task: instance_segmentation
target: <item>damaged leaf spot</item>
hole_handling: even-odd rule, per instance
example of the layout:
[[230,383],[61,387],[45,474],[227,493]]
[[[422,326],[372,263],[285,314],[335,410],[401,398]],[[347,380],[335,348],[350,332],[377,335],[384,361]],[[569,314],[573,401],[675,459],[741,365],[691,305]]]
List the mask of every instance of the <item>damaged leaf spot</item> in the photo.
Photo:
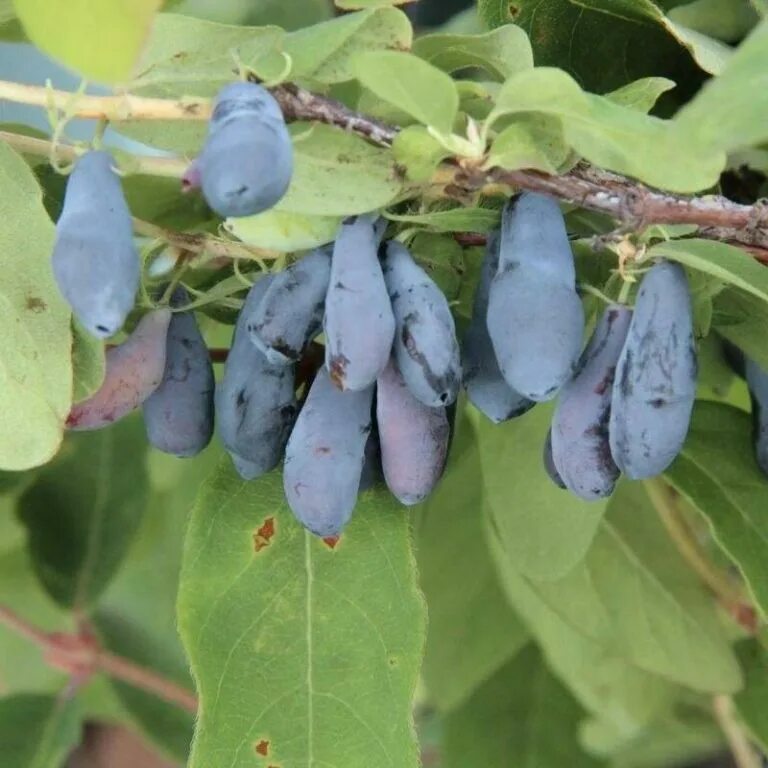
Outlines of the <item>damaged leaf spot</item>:
[[253,535],[253,539],[254,551],[257,553],[269,545],[275,533],[275,522],[274,517],[268,517]]

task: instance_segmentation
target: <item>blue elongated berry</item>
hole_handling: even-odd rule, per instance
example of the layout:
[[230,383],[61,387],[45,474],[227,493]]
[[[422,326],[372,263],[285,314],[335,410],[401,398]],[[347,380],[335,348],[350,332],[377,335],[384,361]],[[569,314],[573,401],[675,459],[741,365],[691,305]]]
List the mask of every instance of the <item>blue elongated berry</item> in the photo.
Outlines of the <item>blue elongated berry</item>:
[[263,86],[248,82],[236,82],[223,87],[216,97],[205,144],[195,164],[195,171],[199,177],[204,197],[213,210],[225,217],[239,217],[253,215],[271,208],[284,196],[290,183],[293,171],[293,152],[291,140],[279,104]]
[[56,238],[52,259],[53,272],[59,289],[80,322],[91,334],[99,338],[110,337],[121,329],[129,312],[133,307],[139,283],[139,261],[133,240],[131,215],[124,197],[120,180],[113,168],[114,160],[108,152],[90,151],[79,158],[67,183],[63,207],[56,228]]
[[364,390],[371,386],[388,361],[395,332],[395,321],[377,253],[380,233],[372,216],[351,217],[343,222],[334,245],[331,267],[331,274],[325,305],[324,329],[326,338],[326,365],[336,386],[343,390]]
[[526,193],[507,205],[503,213],[499,268],[491,283],[487,319],[488,328],[501,372],[511,388],[534,401],[551,400],[570,376],[580,351],[584,329],[583,307],[575,289],[575,271],[572,254],[558,205],[544,196]]
[[329,249],[316,249],[275,276],[261,301],[247,320],[247,327],[253,341],[273,363],[284,364],[297,361],[307,346],[321,330],[331,268],[331,255]]
[[461,383],[461,368],[459,347],[456,337],[455,325],[445,296],[422,268],[417,265],[406,248],[398,242],[391,241],[387,246],[383,262],[385,279],[396,323],[396,329],[393,348],[399,370],[413,395],[424,404],[435,407],[445,406],[455,402]]
[[500,232],[491,232],[489,237],[474,300],[472,316],[464,336],[462,345],[463,381],[470,402],[488,418],[498,424],[523,414],[535,405],[533,401],[521,395],[510,387],[501,373],[488,331],[487,320],[490,283],[498,268]]
[[684,270],[680,265],[659,261],[644,277],[640,286],[627,338],[617,368],[613,387],[609,428],[611,453],[618,468],[632,479],[647,478],[663,472],[679,453],[687,434],[695,397],[697,370],[690,291]]
[[[181,457],[195,456],[209,444],[213,431],[213,410],[215,383],[211,358],[192,311],[174,313],[171,318],[167,334],[165,370],[161,384],[143,404],[143,413],[148,439],[153,446],[164,452]],[[184,288],[178,288],[173,295],[170,306],[181,307],[188,303],[188,296]]]
[[293,365],[274,365],[251,341],[246,326],[247,318],[264,296],[273,277],[268,276],[258,281],[251,289],[238,319],[223,376],[216,389],[215,408],[218,432],[226,450],[239,459],[234,464],[245,479],[253,479],[275,468],[280,460],[297,411]]
[[560,393],[552,423],[551,435],[553,460],[559,476],[569,490],[585,500],[593,500],[610,496],[620,473],[611,455],[609,440],[609,422],[613,383],[617,364],[626,339],[632,314],[629,308],[613,304],[605,310],[582,356],[572,379],[565,384]]
[[358,494],[365,457],[366,445],[371,427],[372,386],[364,390],[342,392],[332,383],[328,370],[323,367],[318,372],[292,431],[286,447],[283,477],[286,499],[297,519],[310,531],[320,537],[338,536],[352,515]]
[[431,407],[418,400],[411,392],[395,362],[393,358],[377,379],[376,400],[376,414],[384,478],[389,489],[400,502],[406,505],[418,504],[428,496],[441,478],[447,458],[450,433],[449,421],[445,407]]

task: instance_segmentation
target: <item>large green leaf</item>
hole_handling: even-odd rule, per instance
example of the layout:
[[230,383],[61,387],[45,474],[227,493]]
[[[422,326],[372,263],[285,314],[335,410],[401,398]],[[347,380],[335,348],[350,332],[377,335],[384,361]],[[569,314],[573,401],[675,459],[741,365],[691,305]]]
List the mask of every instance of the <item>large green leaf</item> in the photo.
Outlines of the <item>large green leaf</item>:
[[70,699],[30,694],[19,694],[0,700],[0,751],[3,768],[59,768],[65,761],[69,753],[80,741],[81,724],[77,704]]
[[718,77],[710,81],[694,99],[681,111],[676,119],[684,133],[696,136],[699,143],[726,150],[755,145],[768,139],[768,101],[754,96],[765,92],[768,85],[768,20],[762,22],[740,47],[731,59],[725,71]]
[[286,38],[285,50],[292,60],[292,74],[297,77],[306,78],[328,84],[351,80],[354,76],[354,60],[360,52],[386,49],[407,50],[412,46],[412,28],[406,15],[396,8],[382,7],[343,15],[338,18],[293,32]]
[[500,90],[489,121],[507,115],[538,111],[561,119],[566,142],[578,153],[598,166],[630,175],[656,186],[680,192],[692,192],[715,184],[726,158],[720,151],[699,143],[698,134],[680,130],[677,123],[642,114],[611,99],[584,92],[572,77],[559,69],[541,67],[517,73],[507,80]]
[[492,76],[502,81],[519,71],[533,68],[533,56],[530,43],[527,36],[519,27],[507,25],[481,35],[438,34],[420,36],[414,43],[413,52],[435,66],[449,73],[472,67],[482,68]]
[[678,5],[669,11],[668,16],[674,22],[713,38],[731,43],[740,41],[755,25],[759,20],[758,14],[748,0],[693,0],[682,5]]
[[246,65],[281,48],[285,33],[277,26],[249,27],[221,24],[176,14],[162,14],[156,19],[146,46],[143,50],[132,85],[133,91],[167,97],[196,96],[212,96],[222,85],[233,80],[233,57],[238,56]]
[[738,288],[768,302],[768,270],[747,253],[739,248],[711,240],[693,239],[662,242],[649,249],[648,257],[658,257],[670,259]]
[[44,587],[59,604],[81,610],[88,609],[107,586],[125,555],[141,520],[147,501],[146,441],[142,422],[136,418],[129,418],[107,429],[70,435],[60,457],[39,473],[19,501],[19,516],[28,531],[28,543],[36,571]]
[[72,375],[70,313],[56,287],[50,267],[54,230],[43,205],[41,190],[30,168],[17,153],[5,144],[0,144],[0,270],[4,276],[0,291],[0,315],[3,319],[3,331],[0,335],[0,390],[3,394],[3,406],[0,410],[0,469],[20,470],[40,465],[51,459],[60,446],[64,423],[72,401]]
[[478,0],[479,10],[490,27],[512,22],[523,28],[531,39],[535,60],[539,66],[558,66],[573,76],[585,87],[596,92],[609,91],[641,77],[656,75],[668,75],[679,83],[694,80],[696,76],[690,54],[696,57],[701,67],[711,69],[721,65],[728,48],[703,36],[686,37],[687,30],[681,27],[677,30],[656,4],[643,0],[624,2],[612,0],[518,0],[514,4],[503,0]]
[[764,639],[745,639],[736,646],[738,656],[743,668],[745,677],[745,687],[732,698],[741,719],[745,722],[754,738],[764,752],[768,751],[768,710],[765,705],[768,700],[768,651],[764,644]]
[[[642,486],[627,483],[621,485],[614,496],[608,512],[584,560],[567,575],[556,581],[527,580],[515,569],[514,561],[491,524],[490,530],[492,549],[514,605],[527,620],[531,611],[551,612],[573,631],[641,669],[703,692],[733,692],[741,686],[740,672],[711,597],[680,557],[646,498]],[[540,605],[525,610],[519,605],[520,601],[531,603],[535,595]]]
[[364,86],[381,98],[410,115],[420,122],[444,134],[450,134],[458,111],[459,97],[455,84],[450,76],[423,60],[409,53],[392,51],[371,51],[361,53],[355,58],[354,65],[355,76]]
[[559,488],[552,483],[543,466],[542,453],[553,410],[551,405],[539,405],[523,416],[501,425],[494,425],[472,408],[470,415],[477,430],[486,503],[492,524],[512,566],[527,577],[542,579],[559,579],[573,569],[587,553],[608,502],[586,502]]
[[336,128],[318,124],[294,139],[294,173],[288,192],[278,205],[277,210],[306,215],[329,216],[343,216],[368,212],[384,206],[394,198],[401,188],[391,151],[377,148],[357,136]]
[[527,640],[527,632],[510,608],[498,582],[483,535],[481,514],[482,484],[479,452],[473,427],[462,409],[458,417],[451,454],[444,479],[430,498],[420,509],[416,528],[417,556],[421,585],[427,601],[429,620],[424,663],[422,672],[431,702],[442,710],[450,710],[463,702],[508,659],[516,653]]
[[742,573],[762,614],[768,614],[768,518],[765,512],[768,507],[768,482],[757,465],[751,439],[752,426],[749,414],[725,404],[700,401],[696,406],[688,438],[681,454],[664,475],[671,484],[707,518],[716,540]]
[[47,53],[87,78],[103,82],[123,82],[129,79],[156,12],[163,0],[113,0],[106,2],[99,0],[13,0],[16,12],[30,41]]
[[578,728],[584,712],[571,695],[546,667],[539,651],[535,646],[529,645],[521,651],[478,690],[466,704],[446,717],[444,725],[445,768],[486,768],[500,766],[525,765],[537,768],[561,768],[566,765],[575,768],[595,768],[601,763],[582,751],[578,739]]
[[761,299],[736,289],[726,289],[715,297],[712,323],[719,334],[740,348],[750,357],[764,368],[768,369],[768,346],[765,342],[768,331],[768,304]]
[[200,695],[200,714],[189,768],[251,768],[258,745],[275,765],[319,765],[411,768],[419,763],[410,712],[424,638],[424,606],[416,589],[415,570],[410,550],[407,513],[380,489],[362,494],[353,521],[334,548],[310,535],[295,520],[285,504],[280,473],[273,473],[249,484],[240,480],[228,463],[222,463],[200,491],[186,541],[178,608],[180,629]]

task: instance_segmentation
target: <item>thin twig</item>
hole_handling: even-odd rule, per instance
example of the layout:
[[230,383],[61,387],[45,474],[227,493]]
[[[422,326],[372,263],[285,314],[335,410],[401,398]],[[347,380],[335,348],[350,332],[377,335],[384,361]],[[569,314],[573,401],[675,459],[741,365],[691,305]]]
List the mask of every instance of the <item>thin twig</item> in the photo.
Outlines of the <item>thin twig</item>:
[[755,634],[757,627],[757,614],[754,608],[746,601],[742,592],[729,576],[714,565],[696,539],[692,530],[681,514],[677,504],[676,492],[662,479],[656,478],[644,482],[648,495],[668,533],[683,559],[715,595],[731,616],[750,634]]
[[197,712],[197,698],[193,693],[186,689],[148,669],[124,658],[108,652],[99,651],[96,657],[96,665],[98,669],[115,679],[152,694],[168,703],[176,705],[194,714]]
[[[189,164],[185,159],[177,157],[163,157],[136,155],[131,155],[131,171],[138,174],[161,177],[181,179]],[[48,140],[7,131],[0,131],[0,140],[22,153],[37,156],[48,157],[53,149],[53,142]],[[55,146],[57,159],[71,162],[77,159],[78,153],[77,147],[69,143],[59,141]]]
[[[652,224],[692,224],[705,228],[701,236],[768,250],[768,205],[741,205],[721,196],[686,196],[657,191],[629,178],[582,163],[564,175],[550,175],[530,170],[479,169],[449,162],[439,168],[435,181],[448,191],[474,193],[501,185],[523,190],[542,192],[592,211],[603,213],[637,230]],[[72,104],[72,93],[0,80],[0,99],[47,107],[51,99],[61,109],[68,108],[75,116],[104,118],[117,122],[124,120],[206,120],[210,115],[210,101],[206,99],[166,99],[137,97],[126,93],[107,96],[81,95]],[[272,90],[288,120],[321,121],[355,133],[380,146],[391,146],[400,128],[351,110],[341,103],[289,83],[277,86]],[[181,175],[175,158],[143,158],[145,173],[156,163],[161,175]],[[165,167],[157,160],[166,161]]]
[[237,241],[219,238],[207,233],[196,233],[180,232],[164,228],[137,218],[133,218],[133,228],[137,234],[163,241],[183,251],[197,254],[206,253],[212,256],[222,258],[242,258],[267,261],[279,258],[282,254],[278,252],[260,248]]
[[715,717],[728,742],[733,758],[737,768],[761,768],[762,762],[759,752],[753,747],[743,729],[735,718],[732,699],[725,695],[715,695],[713,699],[713,709]]
[[79,677],[96,672],[101,672],[144,691],[194,714],[197,710],[197,700],[194,693],[153,671],[124,658],[101,649],[92,636],[87,634],[47,633],[21,617],[6,606],[0,606],[0,623],[15,633],[31,641],[43,651],[44,658],[49,665]]

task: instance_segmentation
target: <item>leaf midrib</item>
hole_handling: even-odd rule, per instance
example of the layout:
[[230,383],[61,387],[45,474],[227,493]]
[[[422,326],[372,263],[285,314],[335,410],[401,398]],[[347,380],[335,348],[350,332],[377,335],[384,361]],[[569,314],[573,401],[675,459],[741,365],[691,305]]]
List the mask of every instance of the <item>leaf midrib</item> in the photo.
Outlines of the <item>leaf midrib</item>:
[[82,608],[87,602],[87,595],[90,581],[95,563],[98,546],[102,538],[103,526],[109,493],[110,479],[108,467],[111,462],[114,448],[110,430],[102,430],[95,474],[95,489],[92,513],[90,519],[85,555],[77,579],[73,603],[73,607],[77,609]]

